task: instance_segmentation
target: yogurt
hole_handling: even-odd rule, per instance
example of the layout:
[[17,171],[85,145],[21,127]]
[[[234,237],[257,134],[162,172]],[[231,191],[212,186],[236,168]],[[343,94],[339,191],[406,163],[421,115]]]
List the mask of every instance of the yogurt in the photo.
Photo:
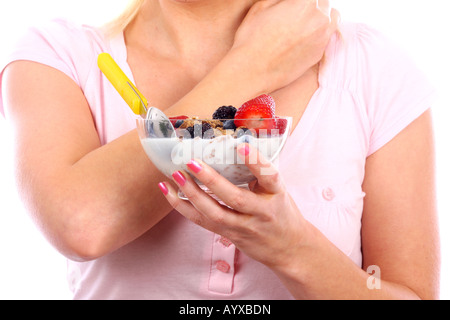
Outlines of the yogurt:
[[169,178],[175,171],[184,170],[188,172],[187,165],[191,159],[200,159],[207,164],[232,183],[236,185],[243,185],[255,179],[254,175],[250,171],[238,155],[236,150],[239,145],[243,143],[248,143],[259,150],[260,153],[267,159],[271,161],[278,156],[284,141],[282,136],[258,138],[245,135],[239,138],[235,138],[231,135],[224,135],[211,139],[202,139],[198,137],[191,139],[185,139],[176,137],[172,138],[146,138],[141,140],[144,150],[155,166],[164,174]]

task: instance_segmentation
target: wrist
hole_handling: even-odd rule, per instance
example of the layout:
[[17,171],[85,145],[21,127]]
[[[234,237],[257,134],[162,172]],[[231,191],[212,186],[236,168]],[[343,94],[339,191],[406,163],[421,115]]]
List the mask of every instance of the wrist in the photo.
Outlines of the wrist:
[[268,89],[259,69],[252,61],[247,51],[240,47],[236,48],[232,48],[228,53],[212,71],[209,75],[211,78],[206,80],[214,79],[213,81],[226,96],[226,101],[229,101],[228,105],[233,105],[238,107],[247,101],[265,93],[269,93]]
[[251,65],[244,49],[238,48],[233,48],[229,52],[194,88],[174,105],[164,111],[169,115],[193,115],[201,117],[210,117],[213,112],[219,107],[225,105],[232,105],[238,108],[245,102],[258,96],[264,93],[269,93],[265,81],[257,67]]
[[271,266],[271,268],[278,277],[284,282],[306,283],[308,278],[314,271],[315,265],[322,263],[318,261],[322,255],[322,249],[324,244],[321,240],[322,234],[308,221],[304,220],[302,231],[298,232],[299,236],[298,245],[293,248],[291,247],[289,251],[289,256],[279,260],[276,265]]

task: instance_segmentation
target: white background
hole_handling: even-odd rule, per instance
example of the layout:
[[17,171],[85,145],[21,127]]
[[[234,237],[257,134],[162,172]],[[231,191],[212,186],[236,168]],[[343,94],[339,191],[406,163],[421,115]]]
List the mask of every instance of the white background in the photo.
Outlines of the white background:
[[[406,48],[419,65],[428,75],[440,93],[438,100],[434,108],[435,125],[437,144],[438,193],[442,246],[442,266],[441,299],[450,299],[450,203],[450,187],[448,183],[450,176],[449,162],[450,112],[450,21],[447,16],[450,11],[450,0],[334,0],[333,5],[339,9],[344,20],[348,20],[367,23],[381,30]],[[66,260],[52,248],[35,228],[21,205],[14,183],[13,172],[12,146],[8,124],[0,115],[0,186],[0,299],[70,299],[65,272]],[[119,14],[127,2],[123,0],[64,0],[16,0],[0,2],[0,59],[2,59],[13,41],[26,27],[54,17],[64,17],[88,24],[100,25]]]

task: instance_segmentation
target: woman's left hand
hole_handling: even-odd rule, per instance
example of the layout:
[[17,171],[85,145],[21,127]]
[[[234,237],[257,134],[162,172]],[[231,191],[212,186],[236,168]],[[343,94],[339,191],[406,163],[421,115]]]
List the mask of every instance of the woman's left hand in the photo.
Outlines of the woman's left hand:
[[173,176],[174,180],[184,194],[190,201],[181,200],[169,183],[161,183],[160,187],[170,204],[185,217],[197,224],[232,241],[238,248],[250,257],[274,269],[282,268],[291,260],[296,251],[302,245],[306,222],[299,210],[287,191],[276,168],[269,162],[254,148],[247,144],[238,145],[237,154],[244,160],[246,165],[257,179],[249,185],[250,190],[240,188],[234,185],[219,174],[209,166],[199,161],[193,160],[187,165],[191,173],[228,206],[223,206],[202,190],[186,172],[175,172]]

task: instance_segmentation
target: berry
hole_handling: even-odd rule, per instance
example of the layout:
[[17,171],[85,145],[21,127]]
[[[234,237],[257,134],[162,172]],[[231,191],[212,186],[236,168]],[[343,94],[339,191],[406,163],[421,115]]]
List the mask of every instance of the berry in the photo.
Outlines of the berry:
[[207,122],[203,122],[202,125],[202,134],[203,134],[208,130],[212,129],[211,125]]
[[[174,127],[175,127],[178,120],[184,120],[189,118],[186,116],[176,116],[174,117],[169,117],[169,119]],[[181,124],[180,125],[181,127]]]
[[218,119],[222,120],[227,119],[234,119],[237,110],[235,107],[231,106],[224,106],[220,107],[215,111],[213,115],[213,119]]
[[226,120],[223,125],[223,129],[228,130],[228,129],[232,130],[235,130],[236,128],[236,124],[235,126],[234,120]]
[[194,138],[194,127],[190,126],[192,127],[187,127],[186,130],[190,134],[191,138]]
[[287,128],[288,123],[287,119],[282,119],[278,117],[277,116],[275,120],[275,124],[274,129],[278,129],[279,131],[278,130],[279,135],[280,135],[284,134]]
[[239,138],[245,135],[252,136],[252,131],[247,128],[243,127],[242,128],[238,128],[236,131],[236,135],[238,139]]
[[205,139],[212,139],[216,136],[214,136],[214,131],[210,123],[206,122],[203,122],[202,125],[202,137]]
[[177,120],[175,123],[174,128],[179,128],[184,122],[184,120]]
[[272,97],[266,95],[262,95],[243,104],[237,111],[235,115],[235,125],[239,127],[243,126],[248,128],[253,129],[258,133],[262,129],[270,130],[274,128],[275,124],[273,120],[271,120],[275,118],[275,103]]
[[250,101],[253,104],[261,104],[270,107],[272,113],[275,115],[275,109],[276,105],[274,100],[272,96],[265,94],[263,94],[254,99]]

